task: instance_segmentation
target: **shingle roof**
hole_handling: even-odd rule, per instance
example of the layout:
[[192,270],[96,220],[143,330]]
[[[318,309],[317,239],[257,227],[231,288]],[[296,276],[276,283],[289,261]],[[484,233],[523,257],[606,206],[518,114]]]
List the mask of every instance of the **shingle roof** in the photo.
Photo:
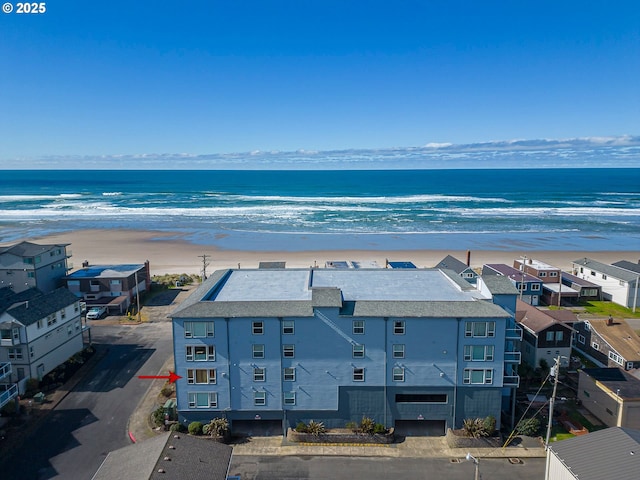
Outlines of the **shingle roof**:
[[617,427],[613,427],[549,444],[550,452],[569,468],[575,477],[581,480],[600,480],[609,478],[619,480],[637,480],[640,472],[640,431]]
[[32,324],[41,319],[66,307],[78,301],[77,297],[65,288],[59,288],[51,292],[34,296],[26,302],[10,308],[6,310],[10,315],[21,323],[26,326]]
[[533,333],[537,334],[554,325],[561,325],[569,330],[573,330],[569,326],[560,321],[557,320],[539,309],[520,300],[517,300],[516,315],[517,322],[524,326],[528,330]]
[[612,325],[607,325],[607,320],[601,320],[595,319],[589,321],[590,327],[594,330],[619,354],[627,361],[633,361],[640,360],[640,338],[624,319],[616,319]]
[[36,297],[42,295],[42,292],[36,288],[30,288],[17,293],[13,291],[10,287],[4,287],[0,289],[0,313],[2,313],[8,309],[12,306],[18,303],[26,301]]
[[515,281],[522,281],[523,277],[525,282],[543,283],[539,278],[529,274],[523,272],[508,265],[504,264],[486,264],[483,266],[482,275],[488,275],[497,274],[506,276]]
[[435,268],[439,268],[452,270],[459,274],[461,273],[470,267],[461,261],[450,255],[448,255],[436,265]]
[[482,275],[482,280],[489,290],[492,295],[517,295],[519,292],[511,281],[506,277],[502,275]]
[[616,266],[634,272],[637,274],[640,274],[640,263],[635,263],[628,261],[624,260],[620,260],[622,261],[615,262],[611,265]]
[[54,244],[40,245],[25,241],[24,241],[17,244],[0,248],[0,254],[7,253],[22,257],[32,257],[43,253],[57,247],[65,247],[71,244]]
[[586,267],[605,274],[609,276],[629,282],[635,280],[638,276],[638,274],[621,267],[602,263],[585,257],[574,260],[572,263],[577,265]]

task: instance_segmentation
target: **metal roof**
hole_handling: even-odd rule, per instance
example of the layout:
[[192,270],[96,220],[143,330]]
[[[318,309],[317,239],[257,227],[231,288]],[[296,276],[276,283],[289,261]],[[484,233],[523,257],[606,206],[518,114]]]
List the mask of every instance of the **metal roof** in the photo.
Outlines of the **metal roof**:
[[550,444],[550,453],[556,456],[572,473],[577,478],[581,480],[600,480],[605,479],[628,480],[637,480],[640,475],[640,431],[617,427],[609,428],[589,433],[588,435],[578,436]]
[[123,264],[119,265],[96,265],[83,268],[72,273],[65,278],[73,280],[83,278],[126,278],[138,271],[145,268],[145,264]]

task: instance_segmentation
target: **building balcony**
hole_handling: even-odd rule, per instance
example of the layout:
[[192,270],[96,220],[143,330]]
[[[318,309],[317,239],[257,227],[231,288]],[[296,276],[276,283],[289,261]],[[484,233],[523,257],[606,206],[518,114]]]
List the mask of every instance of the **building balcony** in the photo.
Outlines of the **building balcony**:
[[4,407],[10,401],[18,395],[18,388],[16,384],[0,384],[0,408]]
[[0,381],[1,381],[6,377],[10,376],[12,372],[12,367],[11,363],[6,362],[2,362],[1,364],[0,362]]
[[510,352],[508,351],[504,353],[504,362],[509,363],[513,363],[520,364],[521,362],[521,352],[517,351],[512,351]]
[[515,326],[515,328],[507,328],[505,332],[505,338],[508,340],[522,340],[523,335],[523,331],[521,327],[519,326]]
[[503,378],[503,386],[506,387],[519,387],[519,383],[520,379],[519,375],[508,375],[510,376],[505,375]]
[[11,338],[9,339],[1,339],[0,342],[0,346],[7,347],[18,345],[21,343],[19,339],[15,339]]

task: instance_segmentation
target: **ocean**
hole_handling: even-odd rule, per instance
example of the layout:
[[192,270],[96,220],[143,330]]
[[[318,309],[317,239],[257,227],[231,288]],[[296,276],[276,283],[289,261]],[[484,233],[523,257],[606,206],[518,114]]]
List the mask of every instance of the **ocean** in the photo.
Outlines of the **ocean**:
[[640,250],[640,169],[577,169],[431,170],[236,171],[224,170],[188,171],[109,171],[99,170],[49,171],[0,171],[0,243],[83,229],[135,229],[172,233],[195,243],[226,249],[266,251],[271,250],[361,249],[378,250],[453,249],[514,250]]

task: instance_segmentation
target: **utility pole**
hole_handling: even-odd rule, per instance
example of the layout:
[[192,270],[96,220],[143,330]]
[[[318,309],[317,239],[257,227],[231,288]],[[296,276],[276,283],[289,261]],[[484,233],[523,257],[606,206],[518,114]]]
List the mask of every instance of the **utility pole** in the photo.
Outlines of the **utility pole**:
[[554,378],[554,383],[552,395],[550,400],[549,409],[549,419],[547,428],[545,445],[545,449],[548,450],[549,446],[550,436],[552,427],[553,413],[558,382],[560,361],[560,355],[555,360],[555,364],[550,373]]
[[209,263],[207,262],[207,258],[210,257],[209,255],[205,254],[198,256],[203,259],[202,260],[203,265],[202,268],[202,281],[206,280],[207,279],[206,270],[207,266],[209,266]]
[[141,323],[140,301],[139,288],[138,277],[138,273],[136,270],[135,274],[136,292],[137,308],[137,312],[138,322]]

